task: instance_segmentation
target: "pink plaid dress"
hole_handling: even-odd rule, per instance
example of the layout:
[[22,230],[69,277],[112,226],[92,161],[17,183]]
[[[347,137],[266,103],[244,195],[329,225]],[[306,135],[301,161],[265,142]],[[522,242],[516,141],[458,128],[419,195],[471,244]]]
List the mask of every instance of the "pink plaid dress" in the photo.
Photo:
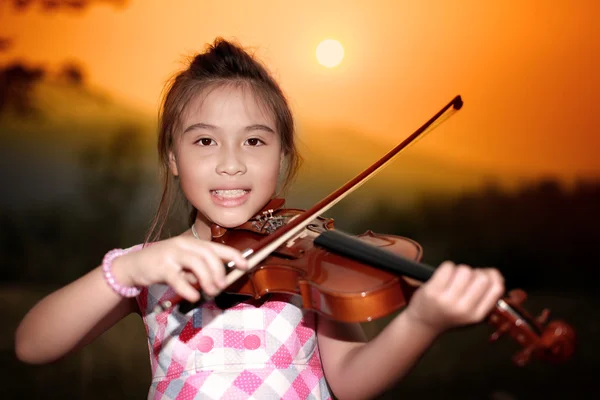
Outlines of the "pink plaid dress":
[[144,289],[137,298],[147,332],[152,372],[152,381],[147,399],[191,400],[198,399],[331,399],[323,373],[315,333],[315,315],[311,312],[303,312],[296,296],[274,295],[266,302],[246,301],[223,311],[212,302],[190,311],[185,315],[173,309],[158,313],[153,312],[154,307],[160,302],[173,296],[173,291],[165,285],[154,285]]

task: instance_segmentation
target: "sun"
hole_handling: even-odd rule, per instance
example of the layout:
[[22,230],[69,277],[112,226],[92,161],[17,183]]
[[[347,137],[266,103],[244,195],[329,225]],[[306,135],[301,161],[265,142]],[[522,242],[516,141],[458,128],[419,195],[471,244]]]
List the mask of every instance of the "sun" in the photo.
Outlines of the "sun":
[[319,63],[324,66],[328,68],[332,68],[340,64],[344,56],[344,49],[340,42],[336,40],[332,39],[326,39],[321,42],[317,47],[316,52],[316,57]]

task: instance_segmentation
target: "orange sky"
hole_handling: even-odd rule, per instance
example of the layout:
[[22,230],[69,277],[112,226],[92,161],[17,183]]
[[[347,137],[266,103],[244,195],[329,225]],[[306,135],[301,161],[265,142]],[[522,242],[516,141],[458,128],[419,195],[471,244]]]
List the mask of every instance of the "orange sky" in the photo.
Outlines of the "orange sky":
[[[45,14],[33,8],[22,14],[15,14],[4,1],[0,7],[0,35],[15,39],[11,51],[0,55],[1,64],[17,58],[54,67],[67,60],[76,60],[86,68],[90,83],[154,115],[164,80],[180,67],[185,55],[198,50],[216,36],[238,39],[244,46],[253,46],[281,82],[302,126],[342,126],[365,133],[365,140],[378,140],[391,146],[409,134],[457,94],[462,94],[466,107],[408,151],[432,155],[477,168],[531,175],[553,174],[569,179],[575,176],[600,177],[600,161],[596,161],[600,147],[600,4],[597,0],[566,0],[485,2],[480,0],[403,2],[399,1],[270,1],[130,0],[127,9],[98,4],[81,13]],[[315,49],[320,40],[335,37],[345,46],[346,57],[338,68],[326,69],[316,62]]]

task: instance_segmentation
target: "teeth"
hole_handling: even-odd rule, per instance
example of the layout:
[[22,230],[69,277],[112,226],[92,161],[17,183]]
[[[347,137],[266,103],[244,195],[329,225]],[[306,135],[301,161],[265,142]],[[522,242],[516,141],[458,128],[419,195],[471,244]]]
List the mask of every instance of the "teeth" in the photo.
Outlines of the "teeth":
[[235,190],[213,190],[214,193],[220,197],[228,198],[232,198],[239,197],[247,193],[247,190],[237,189],[233,189]]

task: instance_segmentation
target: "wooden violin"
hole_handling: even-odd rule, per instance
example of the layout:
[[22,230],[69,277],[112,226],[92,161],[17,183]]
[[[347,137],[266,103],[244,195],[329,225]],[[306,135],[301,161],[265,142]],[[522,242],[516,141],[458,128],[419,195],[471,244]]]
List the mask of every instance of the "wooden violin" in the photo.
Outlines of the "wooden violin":
[[[304,309],[312,310],[326,317],[343,322],[367,322],[383,317],[404,307],[417,287],[409,279],[424,282],[431,277],[435,269],[420,262],[423,251],[418,243],[408,238],[369,231],[357,236],[349,235],[334,229],[334,221],[320,216],[326,211],[385,167],[400,151],[433,126],[439,118],[450,110],[459,110],[463,103],[459,95],[410,136],[379,160],[356,177],[307,210],[283,209],[284,199],[273,199],[253,218],[239,227],[228,229],[212,225],[212,240],[239,249],[248,261],[251,270],[245,272],[227,267],[227,287],[224,292],[259,299],[270,293],[284,293],[301,295]],[[512,358],[517,365],[523,366],[533,357],[551,361],[564,361],[574,353],[575,333],[569,325],[561,321],[547,323],[548,311],[544,310],[541,316],[534,319],[521,306],[527,295],[521,290],[514,290],[498,301],[486,321],[495,328],[490,340],[494,341],[504,334],[511,335],[523,348]],[[177,296],[156,306],[158,311],[178,305],[184,299]]]

